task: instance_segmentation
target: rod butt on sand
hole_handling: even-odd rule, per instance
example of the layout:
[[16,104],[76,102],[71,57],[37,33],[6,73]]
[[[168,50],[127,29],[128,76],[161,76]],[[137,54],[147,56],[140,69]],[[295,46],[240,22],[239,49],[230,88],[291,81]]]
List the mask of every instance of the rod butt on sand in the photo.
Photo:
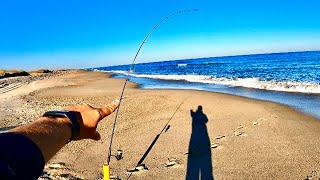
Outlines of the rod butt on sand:
[[109,165],[105,164],[103,166],[103,172],[104,180],[110,180],[110,170]]

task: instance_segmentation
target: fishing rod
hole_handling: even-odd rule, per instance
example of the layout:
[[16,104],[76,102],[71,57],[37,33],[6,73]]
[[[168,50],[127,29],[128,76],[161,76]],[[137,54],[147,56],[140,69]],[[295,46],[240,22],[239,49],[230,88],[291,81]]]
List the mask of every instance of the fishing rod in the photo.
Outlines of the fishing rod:
[[113,125],[109,146],[107,161],[108,162],[103,165],[104,179],[105,180],[109,180],[110,178],[110,164],[112,153],[112,147],[114,136],[116,125],[120,108],[125,90],[127,83],[129,80],[130,73],[134,72],[133,71],[134,64],[143,46],[146,42],[146,41],[155,29],[162,23],[168,19],[174,16],[185,13],[195,11],[200,11],[197,9],[187,9],[189,10],[184,10],[173,13],[163,18],[155,25],[153,27],[148,33],[143,40],[136,53],[132,62],[131,63],[129,71],[130,72],[126,74],[125,82],[123,86],[121,94],[119,100],[119,105],[116,112],[114,120]]

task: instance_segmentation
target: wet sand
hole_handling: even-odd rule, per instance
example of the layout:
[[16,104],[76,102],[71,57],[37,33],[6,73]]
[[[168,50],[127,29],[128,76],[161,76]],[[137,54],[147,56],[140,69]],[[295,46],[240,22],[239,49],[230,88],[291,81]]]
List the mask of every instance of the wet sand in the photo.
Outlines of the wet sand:
[[[134,168],[144,154],[171,117],[170,128],[166,128],[158,138],[145,158],[143,162],[148,169],[132,173],[129,179],[190,179],[201,174],[208,179],[212,176],[216,179],[293,179],[320,178],[320,172],[320,121],[290,108],[279,104],[217,93],[189,90],[142,90],[135,84],[129,82],[120,111],[113,147],[113,154],[120,148],[123,152],[124,158],[118,161],[112,156],[111,165],[111,174],[126,180],[130,174],[126,170]],[[4,130],[27,123],[40,116],[47,110],[60,109],[69,105],[88,104],[95,106],[103,106],[115,99],[119,98],[124,81],[123,79],[113,79],[107,74],[96,72],[77,71],[65,75],[48,79],[35,81],[6,93],[0,94],[0,107],[1,115],[0,130]],[[99,131],[102,136],[102,141],[96,141],[89,140],[72,142],[66,145],[50,162],[46,167],[44,177],[55,179],[60,177],[88,179],[97,179],[101,178],[102,165],[107,161],[107,154],[114,114],[104,119],[99,126]]]

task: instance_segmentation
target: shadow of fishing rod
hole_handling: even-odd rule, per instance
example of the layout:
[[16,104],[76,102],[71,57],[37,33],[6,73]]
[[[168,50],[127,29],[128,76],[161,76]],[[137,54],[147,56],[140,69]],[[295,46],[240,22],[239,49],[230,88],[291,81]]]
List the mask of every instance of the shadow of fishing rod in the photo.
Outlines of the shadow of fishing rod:
[[186,97],[179,105],[174,112],[168,121],[157,136],[155,138],[150,145],[139,161],[134,169],[130,170],[129,169],[130,174],[128,178],[126,179],[128,180],[131,176],[133,172],[138,171],[140,170],[136,168],[138,167],[141,166],[146,169],[145,164],[144,166],[143,162],[150,152],[163,132],[167,132],[170,128],[170,126],[169,124],[175,115],[182,105],[187,99]]
[[146,152],[144,154],[141,158],[137,164],[137,166],[141,165],[153,147],[163,132],[167,132],[169,130],[170,126],[169,124],[171,120],[172,120],[174,116],[180,108],[182,105],[186,100],[186,99],[182,101],[177,108],[173,114],[163,128],[153,141],[150,145]]

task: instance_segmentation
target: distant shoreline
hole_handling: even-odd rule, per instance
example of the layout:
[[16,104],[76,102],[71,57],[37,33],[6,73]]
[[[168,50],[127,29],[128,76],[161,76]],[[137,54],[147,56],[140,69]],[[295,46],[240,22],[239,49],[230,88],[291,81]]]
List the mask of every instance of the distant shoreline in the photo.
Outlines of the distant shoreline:
[[56,70],[52,71],[48,70],[40,70],[36,71],[32,71],[30,72],[22,71],[12,71],[8,72],[6,76],[0,76],[0,94],[8,93],[9,92],[31,83],[38,80],[48,79],[54,77],[62,75],[69,73],[68,71],[64,70]]
[[27,76],[32,75],[39,75],[44,74],[57,73],[66,71],[68,70],[63,69],[57,70],[41,69],[32,71],[18,70],[4,70],[0,69],[0,79],[8,78],[13,77]]

